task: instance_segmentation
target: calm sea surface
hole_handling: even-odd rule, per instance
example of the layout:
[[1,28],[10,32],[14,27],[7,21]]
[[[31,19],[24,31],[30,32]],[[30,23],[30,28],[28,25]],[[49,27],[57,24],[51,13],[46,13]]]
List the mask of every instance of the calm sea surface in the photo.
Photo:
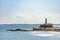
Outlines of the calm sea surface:
[[[0,24],[0,40],[60,40],[60,32],[55,32],[49,31],[51,32],[47,31],[40,31],[28,32],[24,32],[18,31],[20,32],[16,31],[18,32],[13,32],[7,31],[5,30],[11,29],[15,29],[19,28],[24,29],[32,29],[33,27],[37,28],[36,27],[40,26],[40,24]],[[54,27],[60,27],[60,25],[59,24],[55,24]]]

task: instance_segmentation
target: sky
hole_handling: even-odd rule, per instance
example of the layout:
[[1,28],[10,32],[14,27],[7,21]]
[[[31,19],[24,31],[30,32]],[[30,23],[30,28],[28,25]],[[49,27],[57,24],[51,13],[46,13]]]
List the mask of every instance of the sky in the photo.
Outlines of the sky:
[[45,18],[49,19],[48,20],[48,23],[59,24],[60,24],[60,0],[0,0],[0,24],[39,24],[44,23]]

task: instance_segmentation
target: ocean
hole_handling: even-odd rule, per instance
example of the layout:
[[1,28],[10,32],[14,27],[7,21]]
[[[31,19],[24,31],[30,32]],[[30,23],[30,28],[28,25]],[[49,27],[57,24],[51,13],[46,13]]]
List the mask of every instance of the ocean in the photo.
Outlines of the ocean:
[[[0,24],[0,40],[60,40],[60,32],[47,31],[37,31],[27,32],[15,31],[17,32],[13,31],[15,32],[7,31],[5,30],[14,29],[20,28],[23,29],[32,29],[34,26],[36,28],[40,26],[40,24]],[[52,25],[55,27],[60,27],[60,24],[56,24]]]

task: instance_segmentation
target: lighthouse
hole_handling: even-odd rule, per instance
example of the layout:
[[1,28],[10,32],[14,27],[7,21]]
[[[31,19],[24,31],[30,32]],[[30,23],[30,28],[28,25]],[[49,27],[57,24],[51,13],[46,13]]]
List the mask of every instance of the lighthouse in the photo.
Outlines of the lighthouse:
[[45,24],[47,24],[47,18],[45,18]]
[[39,26],[44,28],[53,27],[52,23],[47,23],[47,18],[45,18],[45,23]]

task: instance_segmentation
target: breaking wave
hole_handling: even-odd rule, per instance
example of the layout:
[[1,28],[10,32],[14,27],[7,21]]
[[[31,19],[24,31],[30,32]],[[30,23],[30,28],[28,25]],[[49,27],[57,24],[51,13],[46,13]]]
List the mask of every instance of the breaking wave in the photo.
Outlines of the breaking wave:
[[52,34],[33,34],[31,35],[40,36],[44,37],[49,36],[55,36]]
[[56,32],[50,31],[33,31],[35,32],[31,32],[31,35],[35,36],[46,37],[59,37],[60,39],[60,32]]

